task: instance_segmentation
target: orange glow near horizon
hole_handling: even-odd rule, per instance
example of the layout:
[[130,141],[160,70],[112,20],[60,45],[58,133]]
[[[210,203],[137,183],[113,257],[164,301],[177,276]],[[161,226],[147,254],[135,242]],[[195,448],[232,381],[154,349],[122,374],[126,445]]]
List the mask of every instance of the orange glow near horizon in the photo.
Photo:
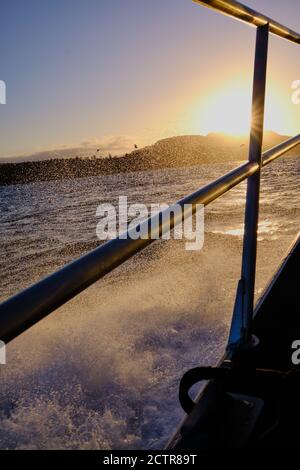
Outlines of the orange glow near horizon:
[[197,110],[196,108],[194,118],[196,127],[198,122],[201,122],[201,130],[206,134],[210,132],[221,132],[226,134],[239,136],[248,134],[250,126],[250,117],[251,103],[249,95],[246,88],[245,88],[240,85],[235,84],[226,86],[222,89],[213,93],[205,99],[204,104]]
[[[249,135],[251,122],[251,112],[252,92],[251,85],[241,78],[232,82],[228,81],[222,87],[217,90],[213,90],[210,94],[195,100],[193,104],[189,107],[185,131],[194,134],[208,134],[212,132],[222,133],[237,137]],[[272,84],[267,85],[265,117],[265,130],[271,130],[280,134],[288,134],[293,135],[295,126],[293,119],[292,106],[290,96],[282,94],[279,88]]]

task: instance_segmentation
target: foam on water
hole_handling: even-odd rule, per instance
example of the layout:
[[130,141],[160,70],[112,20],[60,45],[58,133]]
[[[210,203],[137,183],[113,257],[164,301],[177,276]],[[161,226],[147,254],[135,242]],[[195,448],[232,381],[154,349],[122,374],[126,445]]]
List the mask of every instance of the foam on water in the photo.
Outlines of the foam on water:
[[[226,341],[240,265],[241,237],[225,234],[243,223],[243,188],[239,187],[206,210],[206,236],[204,248],[201,252],[185,252],[184,242],[174,241],[156,243],[64,306],[10,344],[7,353],[8,364],[0,369],[1,384],[0,399],[0,448],[62,449],[162,448],[183,416],[177,397],[179,380],[185,370],[199,364],[214,364],[221,355]],[[171,170],[60,182],[40,183],[24,186],[1,188],[1,246],[10,262],[1,268],[2,298],[11,294],[95,245],[96,207],[102,201],[116,201],[117,196],[127,194],[131,202],[172,202],[230,168],[230,165],[206,165],[195,169]],[[277,164],[264,175],[261,220],[263,229],[259,249],[257,292],[261,290],[299,227],[299,190],[299,164],[297,159],[289,159]]]

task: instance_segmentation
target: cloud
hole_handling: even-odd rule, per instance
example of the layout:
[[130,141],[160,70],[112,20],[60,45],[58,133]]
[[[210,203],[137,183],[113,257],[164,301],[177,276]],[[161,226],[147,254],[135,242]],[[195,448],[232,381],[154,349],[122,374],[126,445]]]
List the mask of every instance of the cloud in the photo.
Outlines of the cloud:
[[85,148],[98,148],[102,151],[111,152],[116,152],[132,150],[134,146],[134,140],[128,136],[122,135],[120,136],[106,136],[99,139],[97,138],[82,141],[79,146]]
[[87,156],[89,151],[96,153],[100,156],[108,156],[109,154],[116,155],[123,155],[134,150],[135,141],[131,136],[121,135],[114,136],[113,134],[109,136],[105,136],[98,138],[85,139],[79,143],[61,145],[52,145],[46,148],[38,148],[33,154],[21,154],[7,158],[1,158],[1,162],[11,161],[30,161],[43,160],[51,158],[69,158],[77,156]]

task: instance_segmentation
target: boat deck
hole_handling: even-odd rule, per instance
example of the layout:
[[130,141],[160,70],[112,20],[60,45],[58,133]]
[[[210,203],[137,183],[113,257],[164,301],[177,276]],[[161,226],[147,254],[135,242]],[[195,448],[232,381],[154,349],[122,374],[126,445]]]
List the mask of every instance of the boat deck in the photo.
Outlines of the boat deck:
[[[256,448],[296,448],[300,441],[300,378],[299,367],[292,362],[293,349],[291,344],[300,339],[300,309],[299,305],[300,273],[300,235],[286,257],[277,273],[263,295],[256,309],[253,325],[253,332],[259,340],[259,344],[254,348],[244,353],[240,351],[228,361],[228,355],[221,362],[218,368],[229,370],[228,378],[210,380],[196,401],[196,405],[173,438],[168,448],[180,450],[185,449],[197,450],[239,448],[247,447]],[[258,374],[257,369],[261,370]]]

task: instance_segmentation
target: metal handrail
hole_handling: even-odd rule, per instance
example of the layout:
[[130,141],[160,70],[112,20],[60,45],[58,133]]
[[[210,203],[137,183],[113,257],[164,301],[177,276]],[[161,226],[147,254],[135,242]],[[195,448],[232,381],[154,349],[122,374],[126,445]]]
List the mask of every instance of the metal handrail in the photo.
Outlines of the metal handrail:
[[271,33],[285,39],[300,45],[300,34],[299,34],[268,17],[234,0],[193,0],[194,2],[210,8],[237,19],[257,27],[269,24],[269,29]]
[[237,349],[252,347],[252,324],[254,308],[254,298],[256,271],[257,245],[257,237],[259,213],[260,189],[261,170],[263,165],[262,158],[262,146],[264,126],[264,118],[269,35],[271,33],[300,45],[300,35],[273,20],[234,0],[194,0],[195,3],[211,8],[221,13],[252,25],[256,26],[256,41],[253,86],[252,113],[252,119],[249,149],[249,162],[259,164],[259,171],[248,179],[246,199],[245,220],[241,276],[238,286],[227,349],[233,356]]
[[[0,338],[7,343],[94,283],[117,267],[152,243],[154,239],[123,239],[119,237],[104,244],[62,268],[26,289],[3,302],[0,306]],[[246,162],[214,181],[179,201],[179,205],[192,204],[195,211],[198,204],[208,205],[223,195],[246,179],[259,171],[259,164]],[[263,154],[263,167],[293,148],[300,143],[300,134],[269,150]],[[176,221],[171,220],[171,228],[175,227]],[[160,224],[161,233],[164,234],[164,228]],[[151,224],[152,217],[145,222]]]
[[[245,218],[245,229],[242,265],[242,275],[238,288],[229,341],[229,346],[245,346],[250,339],[254,292],[259,202],[260,176],[262,167],[270,163],[300,143],[300,134],[282,143],[262,154],[263,123],[264,113],[266,77],[269,32],[300,45],[300,35],[234,0],[194,0],[195,2],[212,8],[240,20],[257,26],[257,35],[254,70],[252,116],[252,124],[249,151],[249,161],[177,202],[182,207],[190,203],[192,207],[191,215],[196,212],[198,204],[207,205],[218,198],[243,181],[248,178]],[[43,318],[152,243],[155,239],[149,238],[134,239],[122,236],[108,242],[5,301],[0,306],[0,339],[7,343]],[[182,222],[182,216],[173,216],[169,224],[161,213],[141,223],[140,228],[158,221],[158,232],[160,236]]]

